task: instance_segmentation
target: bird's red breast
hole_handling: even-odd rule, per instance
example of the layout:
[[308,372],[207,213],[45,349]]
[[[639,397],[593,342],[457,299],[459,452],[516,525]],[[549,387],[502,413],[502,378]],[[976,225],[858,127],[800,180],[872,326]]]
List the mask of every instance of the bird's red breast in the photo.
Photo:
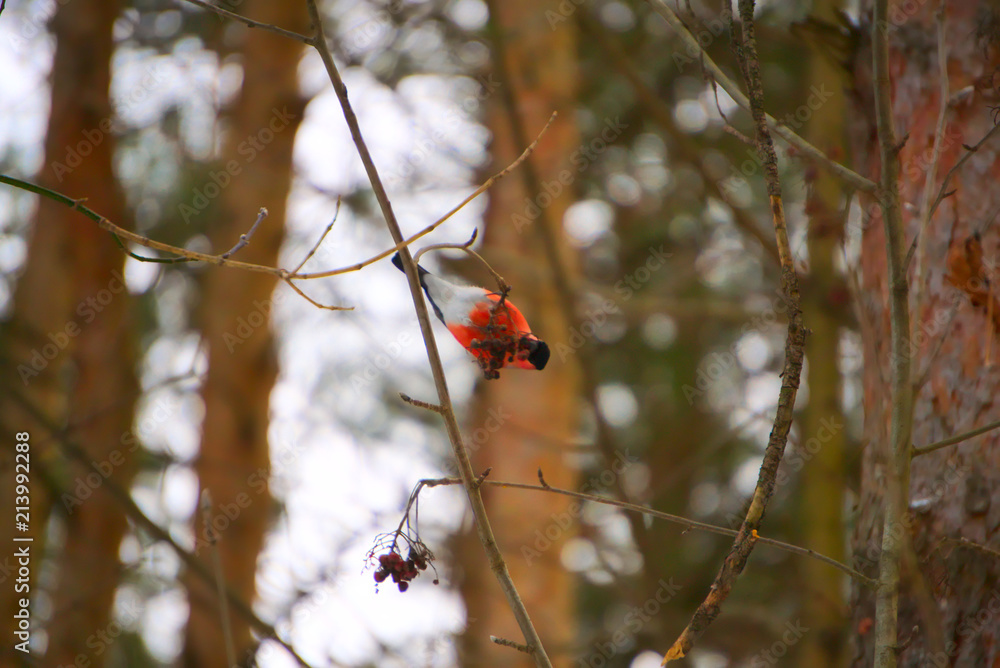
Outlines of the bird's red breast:
[[468,324],[448,323],[447,326],[458,342],[479,360],[483,362],[496,359],[496,369],[508,366],[527,369],[536,369],[534,365],[528,361],[529,351],[521,342],[524,337],[536,341],[525,318],[518,308],[505,298],[501,304],[501,296],[484,290],[484,300],[477,301],[468,315]]

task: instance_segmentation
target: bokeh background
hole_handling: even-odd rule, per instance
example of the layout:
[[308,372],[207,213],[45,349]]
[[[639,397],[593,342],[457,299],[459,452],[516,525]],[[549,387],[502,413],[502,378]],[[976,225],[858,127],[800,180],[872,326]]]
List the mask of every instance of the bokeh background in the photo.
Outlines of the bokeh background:
[[[292,656],[234,610],[224,630],[215,585],[195,578],[170,545],[136,522],[110,488],[125,490],[140,511],[214,570],[312,666],[523,666],[527,658],[490,642],[490,635],[521,640],[475,534],[466,498],[456,486],[421,491],[418,534],[434,553],[439,585],[428,570],[403,594],[389,583],[376,587],[368,555],[379,535],[396,529],[416,481],[456,474],[441,420],[400,400],[399,393],[434,402],[434,387],[405,279],[385,259],[354,273],[297,283],[315,302],[354,310],[320,310],[269,275],[191,264],[158,264],[128,259],[109,234],[67,207],[3,185],[0,190],[0,307],[5,388],[0,410],[4,436],[28,430],[32,445],[32,660],[4,646],[2,665],[224,666],[229,637],[241,665],[294,666]],[[491,467],[490,479],[550,485],[607,496],[729,528],[738,527],[757,476],[780,386],[785,310],[760,163],[740,133],[753,133],[748,120],[646,2],[622,1],[339,0],[320,4],[333,51],[404,234],[429,225],[521,153],[556,110],[559,116],[527,162],[416,245],[464,242],[478,229],[476,248],[514,287],[510,295],[554,353],[545,372],[507,371],[489,382],[439,322],[434,324],[450,387],[477,471]],[[357,263],[393,246],[320,58],[310,48],[182,2],[85,0],[9,2],[0,17],[0,171],[64,193],[128,229],[164,243],[219,254],[233,246],[265,206],[270,214],[235,259],[288,268],[297,267],[336,215],[336,223],[304,268],[316,272]],[[779,144],[783,191],[810,339],[796,420],[765,525],[767,534],[874,572],[848,553],[862,495],[861,452],[880,422],[863,429],[863,360],[869,355],[868,398],[884,389],[885,301],[861,265],[882,250],[868,241],[871,204]],[[482,488],[501,548],[552,659],[557,666],[653,668],[704,596],[731,540],[601,505],[532,491]],[[863,664],[864,605],[843,572],[762,544],[719,619],[685,662],[694,667]],[[769,112],[838,161],[871,147],[863,11],[830,1],[760,3],[758,29]],[[680,13],[705,49],[739,80],[717,3],[683,3]],[[312,34],[304,3],[245,0],[219,6],[306,35]],[[490,286],[490,275],[459,252],[433,252],[421,260],[428,269],[464,282]],[[990,114],[978,100],[967,115],[986,128]],[[922,7],[906,25],[929,26],[931,10]],[[6,573],[0,601],[13,611],[13,591]],[[983,591],[995,585],[996,568],[983,566]],[[102,475],[69,456],[77,447]],[[861,157],[859,171],[877,175],[877,164]],[[956,468],[962,486],[975,458]],[[971,422],[939,424],[942,436]],[[927,161],[908,180],[923,185]],[[7,463],[2,491],[14,494]]]

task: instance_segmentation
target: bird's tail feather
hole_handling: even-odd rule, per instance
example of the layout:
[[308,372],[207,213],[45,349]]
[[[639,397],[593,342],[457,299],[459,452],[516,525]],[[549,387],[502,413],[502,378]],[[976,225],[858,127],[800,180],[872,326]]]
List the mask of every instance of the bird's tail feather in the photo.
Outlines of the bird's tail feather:
[[[396,268],[405,273],[405,270],[402,263],[401,258],[398,252],[392,257],[392,263]],[[418,276],[422,279],[424,275],[429,273],[428,271],[418,265]],[[421,279],[421,283],[423,282]]]

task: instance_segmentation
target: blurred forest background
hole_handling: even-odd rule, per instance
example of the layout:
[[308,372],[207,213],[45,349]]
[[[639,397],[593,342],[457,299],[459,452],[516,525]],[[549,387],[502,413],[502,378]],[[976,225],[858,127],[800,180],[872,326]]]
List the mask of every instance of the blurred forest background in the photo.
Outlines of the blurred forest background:
[[[421,491],[420,536],[435,553],[439,586],[427,571],[404,593],[374,582],[365,558],[377,535],[394,530],[417,480],[456,474],[447,439],[436,416],[401,402],[398,393],[433,402],[434,388],[404,278],[385,260],[355,273],[298,283],[314,301],[354,311],[320,310],[269,275],[194,264],[154,264],[128,259],[109,234],[67,206],[4,185],[0,189],[1,504],[13,498],[13,433],[31,433],[33,659],[11,649],[16,597],[8,564],[2,573],[3,666],[228,666],[227,638],[239,665],[296,666],[272,630],[312,666],[528,666],[530,659],[489,639],[522,639],[480,546],[462,490],[445,486]],[[538,483],[607,496],[731,529],[738,528],[756,479],[777,401],[786,319],[770,212],[748,115],[706,77],[699,55],[683,46],[652,4],[635,0],[338,0],[321,3],[327,34],[404,233],[412,234],[437,219],[526,148],[555,110],[560,116],[527,162],[417,245],[464,242],[479,227],[477,248],[514,287],[510,295],[554,353],[544,372],[507,371],[488,383],[439,322],[435,330],[474,465],[492,480]],[[265,206],[270,213],[235,259],[291,269],[301,262],[339,210],[335,225],[304,269],[316,272],[356,263],[393,246],[321,61],[301,44],[179,1],[10,1],[0,16],[0,171],[50,188],[151,239],[216,255],[235,245]],[[878,452],[888,433],[890,388],[885,240],[876,202],[778,142],[783,191],[810,338],[794,425],[763,534],[811,549],[876,578],[884,485]],[[482,487],[507,564],[555,666],[654,668],[701,600],[733,541],[607,506],[531,491]],[[1000,451],[993,432],[914,459],[900,615],[901,665],[991,666],[1000,654]],[[973,300],[949,280],[948,257],[979,233],[983,267],[995,266],[998,156],[989,141],[954,176],[914,255],[915,445],[928,444],[997,419],[993,296]],[[909,243],[952,166],[992,128],[1000,21],[994,2],[892,3],[890,37],[906,224]],[[760,2],[757,24],[768,112],[831,157],[876,180],[879,166],[872,102],[870,2]],[[761,544],[718,619],[682,666],[871,666],[873,591],[827,564]],[[712,59],[741,81],[719,3],[683,2],[677,11]],[[305,2],[224,1],[220,7],[311,36]],[[224,579],[265,625],[231,606],[224,621],[214,579],[197,577],[167,538]],[[461,253],[424,255],[427,268],[485,286],[492,278]],[[4,511],[0,536],[14,535],[13,513]]]

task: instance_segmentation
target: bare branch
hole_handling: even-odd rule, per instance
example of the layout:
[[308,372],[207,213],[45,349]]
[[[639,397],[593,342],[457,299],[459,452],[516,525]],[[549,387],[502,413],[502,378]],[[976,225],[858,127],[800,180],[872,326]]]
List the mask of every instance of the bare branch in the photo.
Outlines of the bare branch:
[[530,655],[533,654],[533,648],[515,642],[510,640],[491,635],[490,640],[494,643],[501,646],[512,648],[520,652],[525,653]]
[[788,327],[785,344],[785,357],[776,412],[753,496],[730,553],[724,561],[705,600],[700,604],[689,623],[664,656],[663,664],[680,659],[688,653],[696,641],[719,615],[721,604],[725,601],[743,570],[756,543],[766,506],[774,490],[777,474],[794,417],[793,411],[802,372],[806,331],[803,324],[798,282],[788,236],[775,151],[763,105],[764,93],[756,44],[753,0],[740,0],[739,4],[742,32],[741,52],[743,57],[741,64],[748,90],[750,110],[754,120],[756,148],[761,159],[770,202],[777,249],[781,267],[781,284],[783,296],[788,306]]
[[[286,30],[276,26],[256,21],[200,0],[185,0],[185,1],[207,10],[211,11],[217,14],[244,24],[249,28],[258,28],[263,29],[308,45],[312,45],[311,39],[295,32]],[[183,4],[178,0],[177,0],[177,4]]]
[[[634,513],[644,515],[676,524],[691,530],[697,530],[720,535],[735,537],[739,532],[735,530],[690,519],[612,498],[563,489],[550,486],[539,476],[541,483],[537,485],[502,481],[484,481],[485,485],[501,488],[548,492],[595,503],[613,506]],[[761,543],[789,553],[816,559],[837,569],[866,586],[874,588],[878,582],[844,564],[812,550],[757,534],[753,539]],[[442,478],[440,479],[425,479],[420,481],[424,487],[433,487],[462,484],[458,478]]]
[[[725,74],[704,50],[670,6],[663,0],[648,0],[654,10],[668,22],[683,42],[687,50],[692,53],[698,53],[705,66],[715,79],[737,103],[743,109],[750,110],[750,101],[735,82],[728,78]],[[781,124],[771,116],[766,115],[767,127],[800,151],[802,155],[816,162],[829,170],[854,188],[871,193],[877,191],[877,185],[872,181],[830,158],[817,148],[786,126]]]
[[922,447],[913,447],[911,453],[911,457],[915,457],[931,453],[946,447],[958,444],[985,433],[1000,428],[1000,420],[979,427]]
[[239,241],[229,250],[219,256],[223,259],[227,259],[240,250],[249,244],[250,239],[257,229],[263,220],[268,215],[268,211],[265,207],[261,207],[256,220],[248,232],[240,237]]
[[553,112],[549,120],[536,137],[534,141],[529,144],[519,157],[502,170],[492,176],[455,207],[438,220],[408,238],[399,240],[395,246],[364,261],[338,269],[327,271],[297,275],[293,278],[306,279],[321,278],[353,272],[361,269],[404,249],[418,239],[427,235],[449,219],[474,199],[494,185],[498,181],[515,169],[533,152],[539,141],[557,117],[557,113]]
[[323,242],[337,220],[338,219],[341,205],[341,197],[338,195],[335,213],[333,218],[312,248],[298,266],[293,270],[292,274],[297,274],[301,269],[313,256]]
[[[218,546],[218,535],[212,523],[212,502],[210,490],[205,487],[202,492],[201,503],[202,520],[205,532],[209,542],[212,555],[213,572],[216,580],[220,619],[228,665],[236,666],[236,653],[228,605],[228,600],[225,594],[225,580],[220,552]],[[266,213],[265,209],[260,210]]]

